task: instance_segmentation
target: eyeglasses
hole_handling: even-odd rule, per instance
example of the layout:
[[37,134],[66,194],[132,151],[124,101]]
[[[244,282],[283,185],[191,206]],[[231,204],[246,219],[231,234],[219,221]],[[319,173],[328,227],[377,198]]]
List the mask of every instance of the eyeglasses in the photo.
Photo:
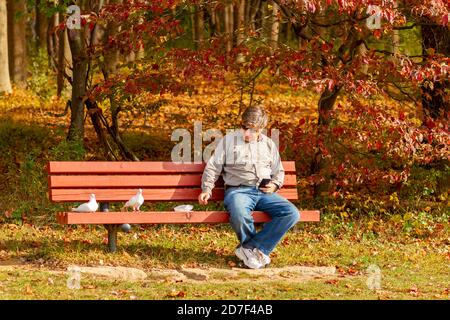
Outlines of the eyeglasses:
[[258,133],[259,129],[252,128],[245,126],[247,125],[242,125],[241,127],[244,132],[250,131],[251,135],[252,134]]
[[258,129],[251,127],[250,127],[246,125],[242,124],[241,127],[244,131],[246,131],[250,130],[250,133],[254,133],[258,132],[259,129]]

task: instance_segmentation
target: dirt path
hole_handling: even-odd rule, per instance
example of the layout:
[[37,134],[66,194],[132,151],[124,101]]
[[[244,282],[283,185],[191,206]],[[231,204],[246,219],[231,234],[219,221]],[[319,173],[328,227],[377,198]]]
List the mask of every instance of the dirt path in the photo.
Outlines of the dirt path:
[[81,266],[69,266],[67,270],[54,270],[30,264],[24,264],[19,261],[13,260],[7,261],[0,261],[0,272],[17,271],[19,268],[25,272],[30,271],[41,271],[58,274],[62,274],[70,272],[77,272],[94,276],[131,281],[149,280],[175,282],[215,282],[219,283],[226,282],[267,282],[278,281],[301,282],[317,279],[326,279],[338,277],[337,276],[335,267],[320,267],[292,266],[277,268],[267,268],[254,270],[236,267],[224,269],[218,268],[187,268],[169,269],[153,268],[145,270],[127,267],[93,266],[89,267]]

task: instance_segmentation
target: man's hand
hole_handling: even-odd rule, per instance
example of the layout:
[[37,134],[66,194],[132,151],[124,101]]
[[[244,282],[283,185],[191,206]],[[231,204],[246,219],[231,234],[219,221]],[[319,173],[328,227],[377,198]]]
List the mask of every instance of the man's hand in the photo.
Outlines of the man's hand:
[[207,204],[210,197],[210,194],[206,192],[202,192],[199,196],[198,198],[199,204],[204,205],[206,205]]
[[272,193],[276,191],[277,189],[277,187],[273,182],[269,182],[265,187],[261,187],[260,190],[265,193]]

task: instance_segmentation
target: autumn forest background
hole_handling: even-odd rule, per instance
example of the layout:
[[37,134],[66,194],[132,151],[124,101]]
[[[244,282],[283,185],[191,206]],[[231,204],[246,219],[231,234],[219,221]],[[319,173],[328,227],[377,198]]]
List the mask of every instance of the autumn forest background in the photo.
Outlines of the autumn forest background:
[[[237,127],[244,108],[262,103],[270,113],[269,129],[279,129],[281,158],[296,161],[299,200],[295,204],[301,209],[321,209],[321,224],[298,225],[276,253],[275,266],[296,265],[336,265],[341,275],[357,277],[311,285],[304,291],[298,289],[303,285],[282,284],[265,294],[264,284],[255,283],[253,290],[245,296],[231,288],[197,287],[198,296],[191,295],[191,284],[169,283],[162,296],[123,284],[123,293],[111,294],[107,284],[93,284],[99,292],[62,292],[70,298],[94,298],[107,291],[111,298],[149,297],[154,298],[337,298],[448,298],[449,227],[450,145],[449,123],[450,101],[449,74],[450,51],[449,0],[303,0],[185,0],[131,1],[113,0],[0,0],[0,229],[0,262],[15,259],[52,268],[65,268],[69,263],[90,264],[99,260],[109,265],[156,266],[172,267],[177,264],[218,266],[232,265],[233,236],[227,226],[136,226],[134,238],[123,234],[124,249],[114,259],[104,252],[100,227],[64,227],[56,224],[56,212],[70,208],[70,204],[54,204],[48,200],[46,164],[51,160],[169,161],[175,143],[170,136],[177,127],[193,131],[195,121],[201,121],[204,132],[212,127],[223,131]],[[368,291],[360,278],[369,264],[378,263],[385,272],[387,284],[383,291]],[[0,292],[6,296],[53,297],[50,289],[40,295],[22,283],[14,283],[7,291],[0,276]],[[164,209],[172,204],[145,203],[144,209]],[[39,272],[26,281],[41,279]],[[67,9],[76,4],[79,14]],[[181,252],[169,250],[182,246]],[[429,278],[435,269],[435,280]]]

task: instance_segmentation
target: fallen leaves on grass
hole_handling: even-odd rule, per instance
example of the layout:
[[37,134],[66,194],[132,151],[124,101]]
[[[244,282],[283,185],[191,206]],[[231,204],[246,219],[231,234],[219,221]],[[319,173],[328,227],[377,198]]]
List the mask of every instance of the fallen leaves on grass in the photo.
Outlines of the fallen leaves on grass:
[[350,267],[346,269],[342,267],[336,266],[336,268],[340,275],[356,275],[360,274],[360,270],[359,272],[357,269]]
[[230,260],[230,261],[227,262],[228,266],[232,268],[235,267],[236,267],[236,263]]
[[30,285],[26,285],[25,290],[25,294],[29,295],[33,294],[33,291]]
[[86,285],[81,288],[85,289],[96,289],[96,286],[92,285]]
[[412,286],[409,291],[409,292],[412,296],[417,297],[420,293],[418,288],[416,287],[418,286]]
[[175,289],[171,289],[173,290],[171,292],[167,294],[167,297],[179,297],[181,298],[186,296],[186,292],[184,291],[179,291]]

